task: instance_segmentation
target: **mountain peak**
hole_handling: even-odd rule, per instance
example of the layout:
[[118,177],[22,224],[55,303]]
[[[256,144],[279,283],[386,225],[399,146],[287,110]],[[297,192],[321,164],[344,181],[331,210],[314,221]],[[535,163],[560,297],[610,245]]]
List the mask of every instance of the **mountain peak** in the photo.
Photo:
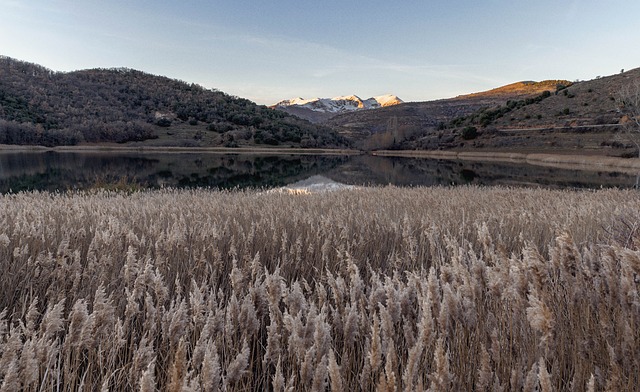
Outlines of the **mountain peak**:
[[395,95],[389,94],[385,94],[387,95],[384,95],[373,97],[380,105],[382,107],[384,107],[396,105],[405,102]]
[[335,114],[360,110],[374,109],[404,103],[401,99],[394,95],[390,94],[373,97],[363,100],[356,95],[340,96],[332,98],[315,98],[309,99],[297,98],[280,101],[271,107],[281,109],[295,107],[305,108],[316,112],[331,113]]

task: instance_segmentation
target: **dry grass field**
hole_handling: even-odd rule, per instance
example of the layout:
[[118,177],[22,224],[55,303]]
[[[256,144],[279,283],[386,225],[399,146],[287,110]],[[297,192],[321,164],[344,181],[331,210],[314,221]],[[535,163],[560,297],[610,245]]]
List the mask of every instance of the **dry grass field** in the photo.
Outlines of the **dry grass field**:
[[406,188],[384,187],[301,195],[257,191],[161,190],[127,194],[97,190],[84,193],[23,193],[0,196],[0,390],[171,391],[359,391],[634,391],[640,384],[640,193],[629,190],[570,191],[499,188]]

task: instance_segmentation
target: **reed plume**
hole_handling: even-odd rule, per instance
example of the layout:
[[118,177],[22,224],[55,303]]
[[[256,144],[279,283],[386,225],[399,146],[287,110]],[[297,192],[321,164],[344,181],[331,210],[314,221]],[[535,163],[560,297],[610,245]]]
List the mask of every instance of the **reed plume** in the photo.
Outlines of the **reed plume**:
[[257,190],[229,191],[164,189],[126,194],[110,191],[53,193],[39,192],[0,195],[0,367],[0,390],[143,390],[276,390],[389,391],[410,390],[635,390],[640,383],[640,278],[637,231],[627,232],[624,227],[638,227],[640,192],[613,189],[560,191],[498,187],[362,188],[328,194],[288,195]]

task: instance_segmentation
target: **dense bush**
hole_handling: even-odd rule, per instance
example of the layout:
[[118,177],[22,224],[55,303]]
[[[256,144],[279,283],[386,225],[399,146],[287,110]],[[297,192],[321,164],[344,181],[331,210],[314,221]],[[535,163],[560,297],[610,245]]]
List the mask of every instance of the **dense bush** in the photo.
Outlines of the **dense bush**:
[[157,125],[161,127],[170,127],[172,123],[170,119],[166,118],[160,118],[156,121],[156,125]]
[[31,145],[39,145],[51,147],[61,145],[74,145],[83,140],[83,135],[73,129],[61,130],[50,130],[46,131],[40,126],[29,123],[21,123],[13,121],[0,120],[0,144]]
[[461,135],[464,140],[470,140],[475,139],[478,135],[477,128],[472,126],[469,126],[462,129]]

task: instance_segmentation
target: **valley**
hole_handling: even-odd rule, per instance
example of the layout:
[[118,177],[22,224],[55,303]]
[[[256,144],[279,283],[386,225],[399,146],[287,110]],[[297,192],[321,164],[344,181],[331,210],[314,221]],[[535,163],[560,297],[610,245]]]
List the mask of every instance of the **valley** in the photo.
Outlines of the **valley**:
[[496,152],[530,153],[534,152],[571,155],[626,157],[637,156],[636,134],[629,126],[629,115],[621,110],[620,94],[626,87],[640,84],[640,68],[614,75],[586,81],[549,80],[540,82],[518,82],[487,91],[427,102],[408,102],[372,110],[351,111],[316,117],[315,122],[329,127],[351,142],[354,147],[366,151],[388,150],[401,151],[469,151],[484,152],[489,155]]
[[330,149],[364,151],[476,151],[490,155],[497,152],[603,156],[626,158],[639,155],[633,120],[638,117],[623,110],[620,94],[627,87],[640,85],[640,68],[586,81],[553,80],[517,82],[485,91],[444,99],[420,102],[406,102],[392,94],[363,99],[356,95],[308,99],[298,98],[283,100],[269,107],[193,84],[125,68],[84,70],[65,73],[6,57],[0,57],[0,143],[7,148],[12,145],[67,146],[147,149],[151,148],[224,149],[243,151],[254,149]]

